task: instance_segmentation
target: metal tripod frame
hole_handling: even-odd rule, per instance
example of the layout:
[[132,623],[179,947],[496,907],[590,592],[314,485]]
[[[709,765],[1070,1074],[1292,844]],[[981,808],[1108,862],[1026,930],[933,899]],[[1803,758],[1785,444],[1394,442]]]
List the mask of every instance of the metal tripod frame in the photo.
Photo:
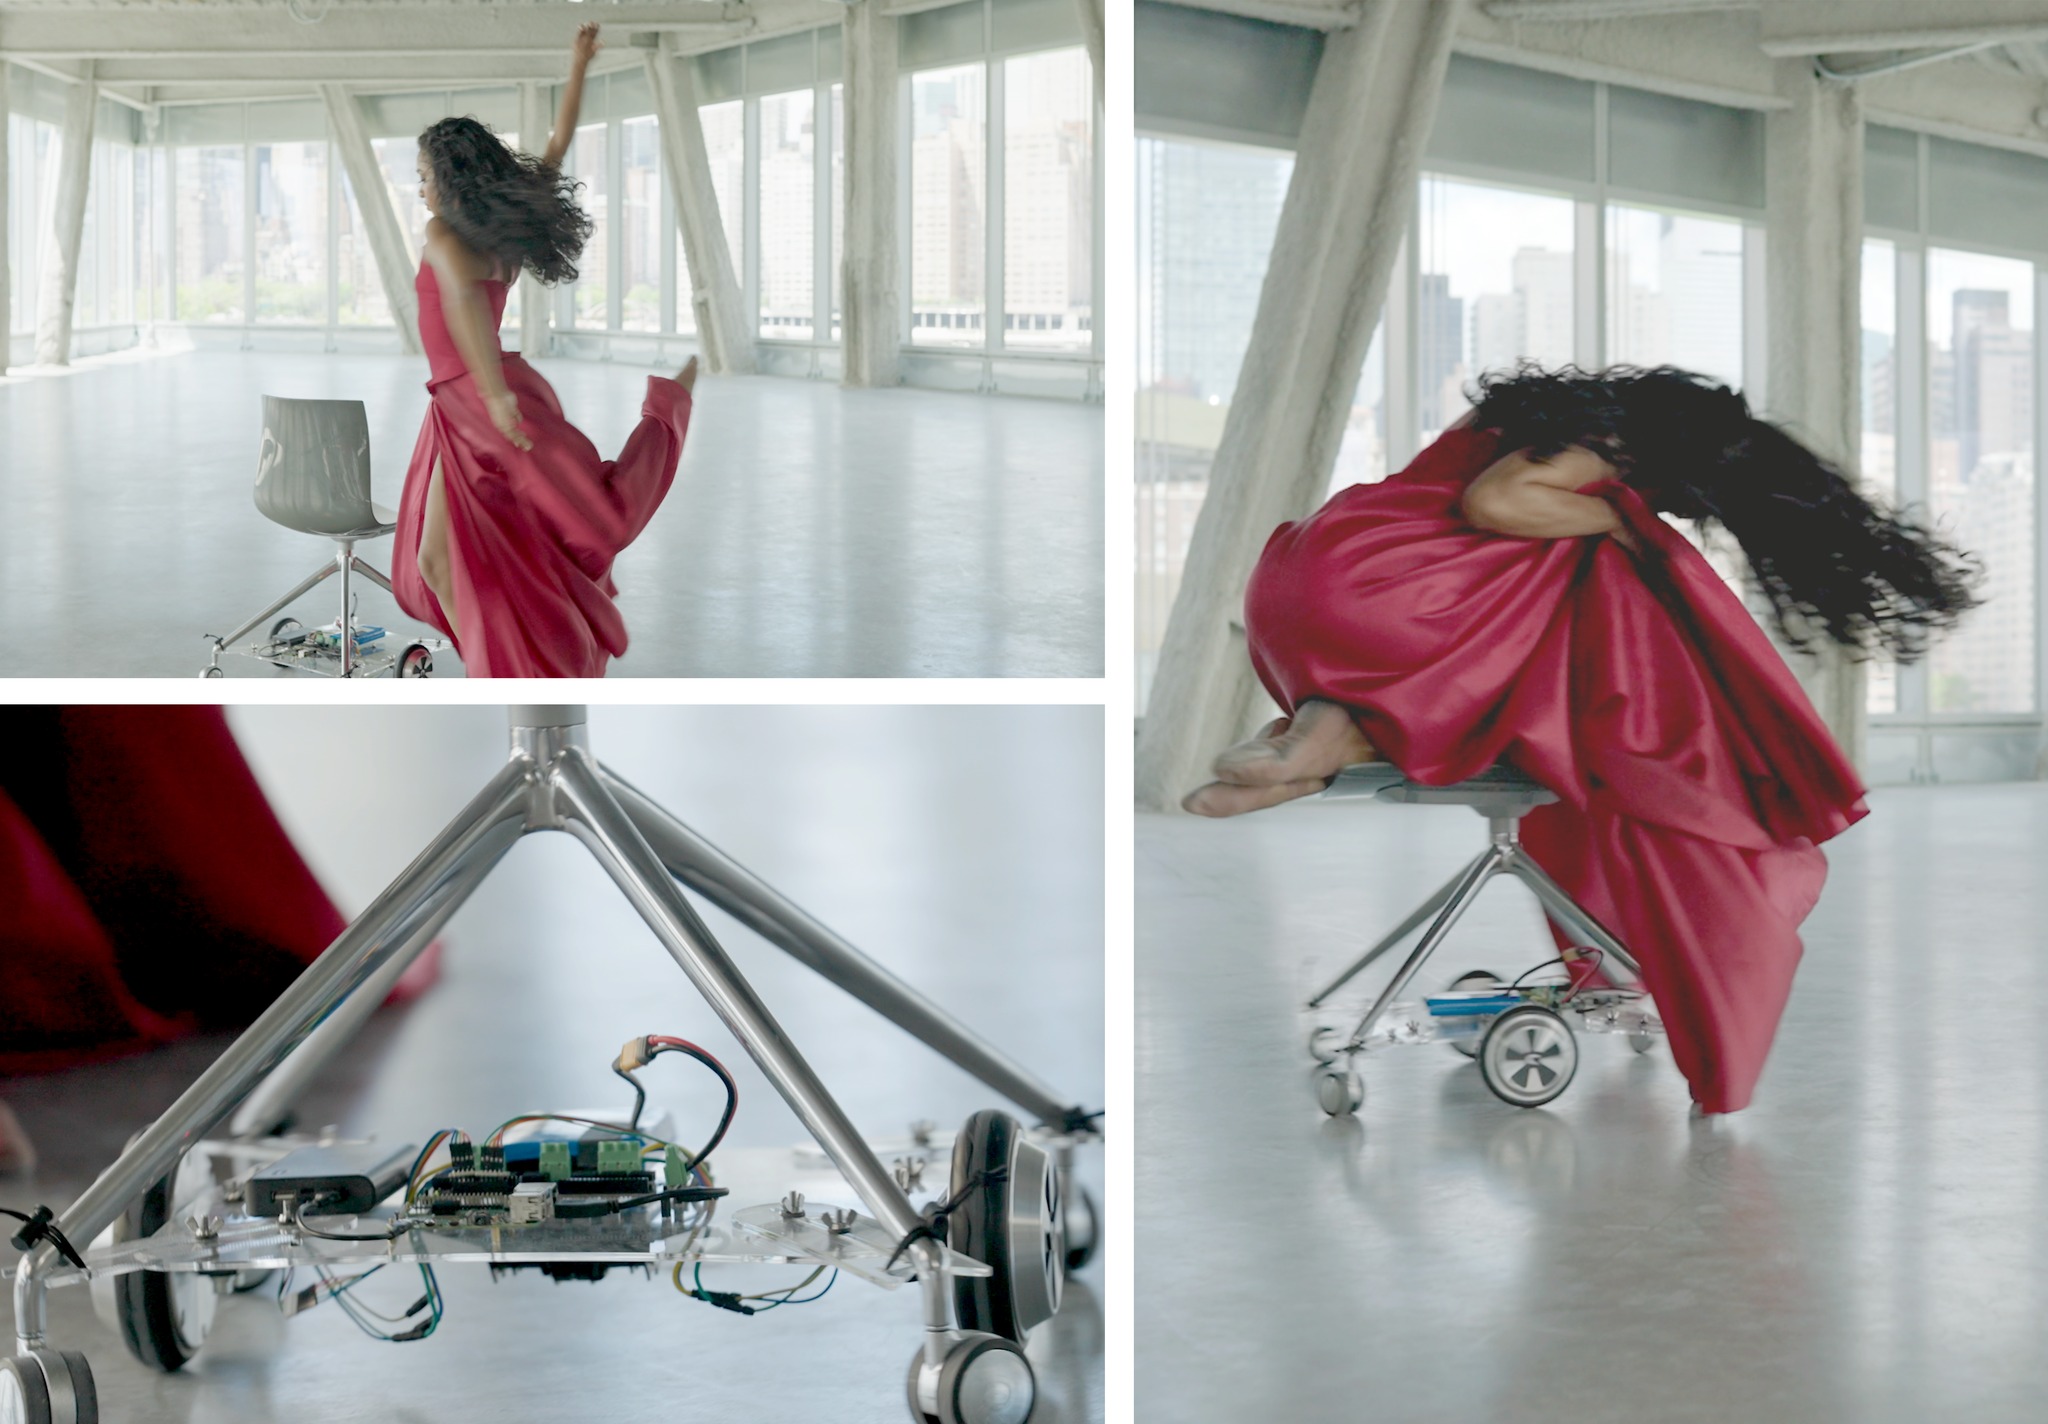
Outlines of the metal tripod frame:
[[[591,753],[584,707],[517,706],[512,708],[509,761],[440,835],[227,1050],[56,1219],[70,1240],[91,1241],[232,1112],[237,1132],[260,1133],[274,1126],[296,1093],[352,1036],[395,980],[518,840],[532,831],[567,830],[593,854],[696,988],[765,1074],[870,1212],[890,1233],[908,1237],[922,1218],[677,887],[679,880],[1068,1138],[1087,1131],[1084,1114],[602,766]],[[923,1358],[935,1371],[959,1335],[952,1284],[941,1247],[923,1238],[906,1248],[921,1286],[926,1333]],[[46,1344],[48,1276],[60,1258],[47,1240],[24,1255],[13,1283],[17,1353],[26,1355]]]
[[1601,965],[1619,964],[1640,983],[1642,970],[1623,944],[1530,859],[1519,838],[1519,821],[1528,807],[1506,797],[1478,807],[1488,819],[1489,847],[1309,1001],[1309,1008],[1318,1008],[1349,981],[1428,921],[1428,930],[1337,1052],[1361,1052],[1374,1025],[1405,989],[1492,879],[1505,873],[1523,882],[1535,895],[1549,918],[1565,931],[1602,953]]
[[336,538],[337,551],[334,557],[295,587],[228,635],[213,639],[212,661],[208,666],[218,666],[219,656],[266,621],[289,606],[329,577],[339,574],[341,611],[338,627],[341,631],[341,677],[351,677],[357,660],[354,639],[351,575],[358,572],[387,592],[394,592],[390,579],[354,552],[354,538]]

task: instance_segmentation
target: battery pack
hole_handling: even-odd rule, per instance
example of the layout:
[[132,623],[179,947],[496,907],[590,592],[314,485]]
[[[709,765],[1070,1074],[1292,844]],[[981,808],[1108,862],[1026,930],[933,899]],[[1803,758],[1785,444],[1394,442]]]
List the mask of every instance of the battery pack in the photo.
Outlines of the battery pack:
[[252,1217],[270,1217],[282,1214],[281,1199],[290,1196],[296,1209],[308,1214],[341,1215],[368,1211],[403,1186],[418,1149],[411,1145],[393,1149],[374,1144],[338,1144],[301,1147],[254,1173],[246,1190],[246,1209]]

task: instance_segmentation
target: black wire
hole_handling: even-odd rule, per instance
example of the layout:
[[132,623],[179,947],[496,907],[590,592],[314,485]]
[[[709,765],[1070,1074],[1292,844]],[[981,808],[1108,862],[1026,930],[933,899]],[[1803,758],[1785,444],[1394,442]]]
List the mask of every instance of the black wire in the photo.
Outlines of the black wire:
[[1605,951],[1597,946],[1587,946],[1575,952],[1596,956],[1585,981],[1580,980],[1574,972],[1573,961],[1561,955],[1553,960],[1543,962],[1526,970],[1507,986],[1510,990],[1519,988],[1528,976],[1553,966],[1565,967],[1569,991],[1559,1002],[1567,1003],[1576,997],[1586,982],[1590,982],[1591,975],[1598,972],[1604,963]]
[[17,1250],[28,1251],[45,1240],[49,1241],[65,1259],[80,1270],[88,1270],[82,1257],[55,1222],[53,1209],[40,1205],[32,1215],[8,1208],[0,1208],[0,1214],[16,1218],[25,1224],[14,1236],[11,1243]]
[[737,1086],[729,1071],[716,1059],[707,1052],[692,1045],[677,1042],[650,1044],[650,1058],[664,1052],[680,1052],[695,1059],[714,1072],[725,1088],[727,1099],[724,1111],[710,1139],[692,1160],[692,1165],[704,1162],[723,1140],[736,1114],[737,1102]]
[[729,1194],[727,1188],[690,1186],[661,1191],[632,1198],[597,1202],[564,1202],[558,1199],[555,1208],[556,1218],[586,1219],[620,1213],[636,1207],[668,1201],[699,1202],[715,1200]]
[[885,1275],[915,1242],[921,1239],[928,1239],[943,1245],[944,1241],[939,1232],[947,1223],[952,1213],[959,1209],[972,1193],[987,1186],[1007,1181],[1007,1166],[998,1166],[976,1174],[948,1199],[928,1210],[920,1224],[905,1235],[896,1247],[884,1268]]
[[635,1094],[635,1105],[629,1125],[629,1131],[637,1134],[640,1119],[644,1110],[646,1096],[644,1087],[630,1072],[614,1064],[613,1071],[630,1084]]

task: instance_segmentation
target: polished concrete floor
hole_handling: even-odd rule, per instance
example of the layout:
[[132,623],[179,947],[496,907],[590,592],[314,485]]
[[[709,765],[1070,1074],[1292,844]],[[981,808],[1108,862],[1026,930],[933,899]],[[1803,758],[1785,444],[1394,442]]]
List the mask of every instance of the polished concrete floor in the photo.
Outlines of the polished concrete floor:
[[[616,676],[1097,677],[1103,673],[1104,463],[1101,407],[1076,403],[910,390],[847,391],[829,383],[770,377],[704,378],[676,488],[615,572],[632,647],[611,669]],[[262,394],[362,399],[368,408],[377,494],[394,507],[426,403],[422,362],[397,356],[189,353],[80,363],[69,375],[0,377],[0,676],[195,675],[204,661],[203,633],[225,634],[330,557],[332,544],[270,525],[250,503]],[[609,455],[637,421],[645,369],[556,359],[538,363],[574,421]],[[380,589],[366,590],[360,613],[397,631],[417,628]],[[304,601],[321,622],[334,616],[324,588]],[[364,548],[373,565],[389,568],[389,540]],[[234,672],[277,677],[271,668],[243,662]]]
[[[1830,847],[1834,875],[1806,931],[1807,957],[1755,1106],[1716,1127],[1688,1123],[1688,1093],[1661,1044],[1639,1060],[1619,1040],[1585,1037],[1577,1081],[1550,1109],[1515,1110],[1490,1096],[1472,1066],[1436,1044],[1385,1051],[1366,1063],[1367,1102],[1357,1119],[1327,1119],[1314,1104],[1306,1042],[1308,995],[1483,846],[1484,825],[1467,810],[1310,802],[1224,823],[1145,816],[1138,828],[1137,1417],[1181,1424],[1235,1424],[1246,1419],[1704,1424],[1914,1424],[1942,1418],[1985,1424],[2041,1419],[2048,1375],[2039,1327],[2048,1301],[2048,1043],[2031,1016],[2048,995],[2040,926],[2048,919],[2048,785],[1891,789],[1873,796],[1874,816]],[[1516,887],[1493,887],[1429,969],[1438,985],[1467,967],[1517,972],[1549,956],[1532,902]],[[1354,1017],[1391,967],[1340,997]]]
[[[1064,1092],[1099,1106],[1103,1095],[1103,731],[1099,708],[597,709],[596,748],[623,775]],[[379,1344],[324,1306],[286,1321],[264,1297],[228,1301],[200,1357],[175,1376],[145,1370],[97,1322],[81,1289],[52,1294],[56,1343],[89,1353],[108,1424],[419,1424],[448,1419],[746,1421],[750,1424],[902,1424],[904,1372],[921,1336],[916,1295],[844,1279],[820,1302],[747,1319],[679,1297],[664,1276],[563,1284],[452,1265],[442,1271],[447,1320],[430,1341]],[[700,1040],[735,1070],[742,1104],[728,1142],[747,1149],[797,1145],[804,1132],[586,854],[565,835],[525,841],[447,929],[444,981],[411,1007],[384,1011],[306,1100],[302,1120],[414,1143],[444,1124],[484,1129],[520,1110],[620,1101],[609,1065],[625,1038],[652,1030]],[[243,708],[233,719],[285,821],[344,908],[358,909],[472,793],[498,762],[502,715],[488,708]],[[996,1100],[976,1082],[713,911],[706,918],[862,1131],[898,1135],[918,1117],[954,1125]],[[36,1180],[0,1179],[0,1204],[67,1200],[224,1045],[217,1038],[70,1073],[0,1082],[45,1157]],[[1079,1276],[1061,1314],[1030,1341],[1043,1402],[1033,1424],[1103,1420],[1102,1266]],[[667,1059],[646,1074],[651,1101],[689,1124],[715,1109],[716,1094]],[[1102,1151],[1086,1149],[1081,1176],[1102,1197]],[[11,1339],[10,1303],[0,1291],[0,1338]]]

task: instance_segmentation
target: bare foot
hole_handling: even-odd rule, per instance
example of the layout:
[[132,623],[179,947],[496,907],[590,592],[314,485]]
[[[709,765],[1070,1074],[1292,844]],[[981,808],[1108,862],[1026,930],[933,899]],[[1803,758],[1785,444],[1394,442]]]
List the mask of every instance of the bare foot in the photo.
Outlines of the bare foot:
[[1344,707],[1327,701],[1309,700],[1300,705],[1292,719],[1277,719],[1252,738],[1219,754],[1212,769],[1220,782],[1241,786],[1273,786],[1304,781],[1323,782],[1346,766],[1381,759]]
[[693,394],[698,374],[699,364],[698,358],[693,356],[686,363],[674,379],[688,391]]
[[1320,779],[1306,779],[1261,786],[1248,786],[1219,782],[1209,783],[1188,794],[1181,803],[1185,811],[1213,818],[1235,816],[1315,794],[1325,788],[1327,781]]

